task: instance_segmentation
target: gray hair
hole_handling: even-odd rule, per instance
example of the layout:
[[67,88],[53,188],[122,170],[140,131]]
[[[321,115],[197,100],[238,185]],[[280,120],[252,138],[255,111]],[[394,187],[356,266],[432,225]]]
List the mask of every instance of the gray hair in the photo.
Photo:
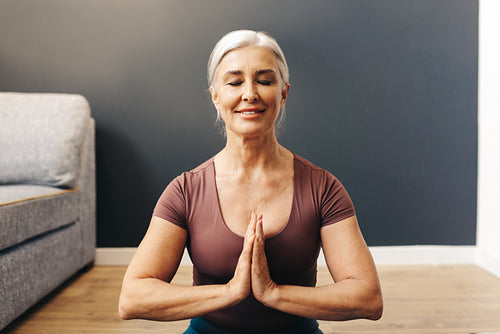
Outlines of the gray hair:
[[[289,69],[283,52],[275,39],[267,33],[262,31],[242,30],[237,30],[228,33],[221,38],[214,47],[209,59],[207,69],[207,77],[209,86],[215,90],[214,83],[220,63],[226,54],[234,50],[250,46],[259,46],[264,47],[270,50],[275,54],[278,64],[279,74],[283,82],[283,92],[286,88],[286,86],[289,82]],[[276,129],[278,129],[284,118],[284,106],[276,124]]]

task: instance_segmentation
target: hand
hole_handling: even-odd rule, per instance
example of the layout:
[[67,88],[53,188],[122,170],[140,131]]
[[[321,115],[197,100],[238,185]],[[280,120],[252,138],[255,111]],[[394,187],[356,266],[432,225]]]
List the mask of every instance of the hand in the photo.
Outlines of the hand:
[[236,298],[235,304],[243,300],[250,294],[252,288],[251,283],[251,276],[252,258],[255,236],[255,230],[257,222],[257,217],[253,212],[252,214],[251,219],[245,235],[243,249],[238,261],[233,278],[228,282],[227,286],[229,289],[230,296]]
[[256,299],[265,304],[277,289],[277,284],[272,281],[269,270],[267,259],[265,253],[265,239],[263,229],[263,220],[262,215],[259,215],[256,220],[255,233],[255,238],[253,246],[251,270],[251,281],[252,291]]

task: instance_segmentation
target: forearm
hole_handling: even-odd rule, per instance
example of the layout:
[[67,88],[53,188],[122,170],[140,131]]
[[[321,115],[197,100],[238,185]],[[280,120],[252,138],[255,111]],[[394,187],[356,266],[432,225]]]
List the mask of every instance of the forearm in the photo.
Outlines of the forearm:
[[361,318],[376,320],[380,318],[382,313],[382,297],[378,285],[371,284],[365,281],[354,279],[347,279],[338,283],[330,285],[317,287],[290,286],[288,285],[276,286],[272,293],[262,301],[266,306],[274,308],[284,312],[293,314],[308,318],[323,320],[347,320]]
[[122,289],[119,306],[120,316],[124,319],[144,319],[162,321],[168,321],[179,320],[197,317],[218,309],[225,308],[238,302],[237,297],[232,295],[226,285],[186,286],[182,286],[170,284],[155,278],[144,278],[142,279],[134,279],[123,283],[128,285]]

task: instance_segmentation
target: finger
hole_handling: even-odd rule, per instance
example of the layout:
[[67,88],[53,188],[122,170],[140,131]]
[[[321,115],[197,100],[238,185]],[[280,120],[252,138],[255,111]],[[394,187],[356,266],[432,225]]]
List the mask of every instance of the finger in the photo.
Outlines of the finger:
[[256,236],[259,240],[259,242],[263,242],[264,240],[263,221],[263,216],[261,215],[259,215],[256,220],[255,232]]
[[255,238],[255,227],[257,219],[257,217],[252,211],[250,222],[245,235],[244,238],[243,253],[247,253],[251,254],[253,250],[253,246]]
[[252,212],[251,215],[250,221],[247,228],[245,235],[245,238],[250,236],[255,233],[255,229],[257,216],[256,216],[254,212]]
[[257,222],[257,215],[253,212],[252,211],[250,222],[247,229],[247,232],[252,233],[256,232],[255,231],[255,227]]
[[253,252],[254,261],[260,261],[264,255],[265,251],[264,250],[264,241],[263,222],[262,215],[260,215],[256,221],[255,234],[255,239],[254,243]]
[[265,292],[271,281],[267,260],[265,252],[265,239],[263,227],[263,219],[261,214],[257,219],[256,228],[255,238],[254,245],[252,255],[252,289],[256,298],[259,298],[265,294]]
[[255,234],[254,233],[248,234],[247,234],[244,239],[242,254],[249,254],[249,257],[251,253],[252,255],[255,239]]

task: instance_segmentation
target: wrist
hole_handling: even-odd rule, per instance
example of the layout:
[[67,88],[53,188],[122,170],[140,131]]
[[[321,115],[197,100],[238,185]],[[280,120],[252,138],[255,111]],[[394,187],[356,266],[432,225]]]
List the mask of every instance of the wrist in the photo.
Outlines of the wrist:
[[235,305],[243,300],[249,295],[249,291],[244,291],[246,290],[241,288],[232,280],[226,284],[224,285],[225,291],[224,290],[225,295],[228,299],[231,305]]
[[261,300],[258,300],[263,304],[268,307],[272,307],[276,305],[277,305],[278,301],[279,301],[280,297],[281,286],[273,282],[271,282],[265,292],[262,296]]

